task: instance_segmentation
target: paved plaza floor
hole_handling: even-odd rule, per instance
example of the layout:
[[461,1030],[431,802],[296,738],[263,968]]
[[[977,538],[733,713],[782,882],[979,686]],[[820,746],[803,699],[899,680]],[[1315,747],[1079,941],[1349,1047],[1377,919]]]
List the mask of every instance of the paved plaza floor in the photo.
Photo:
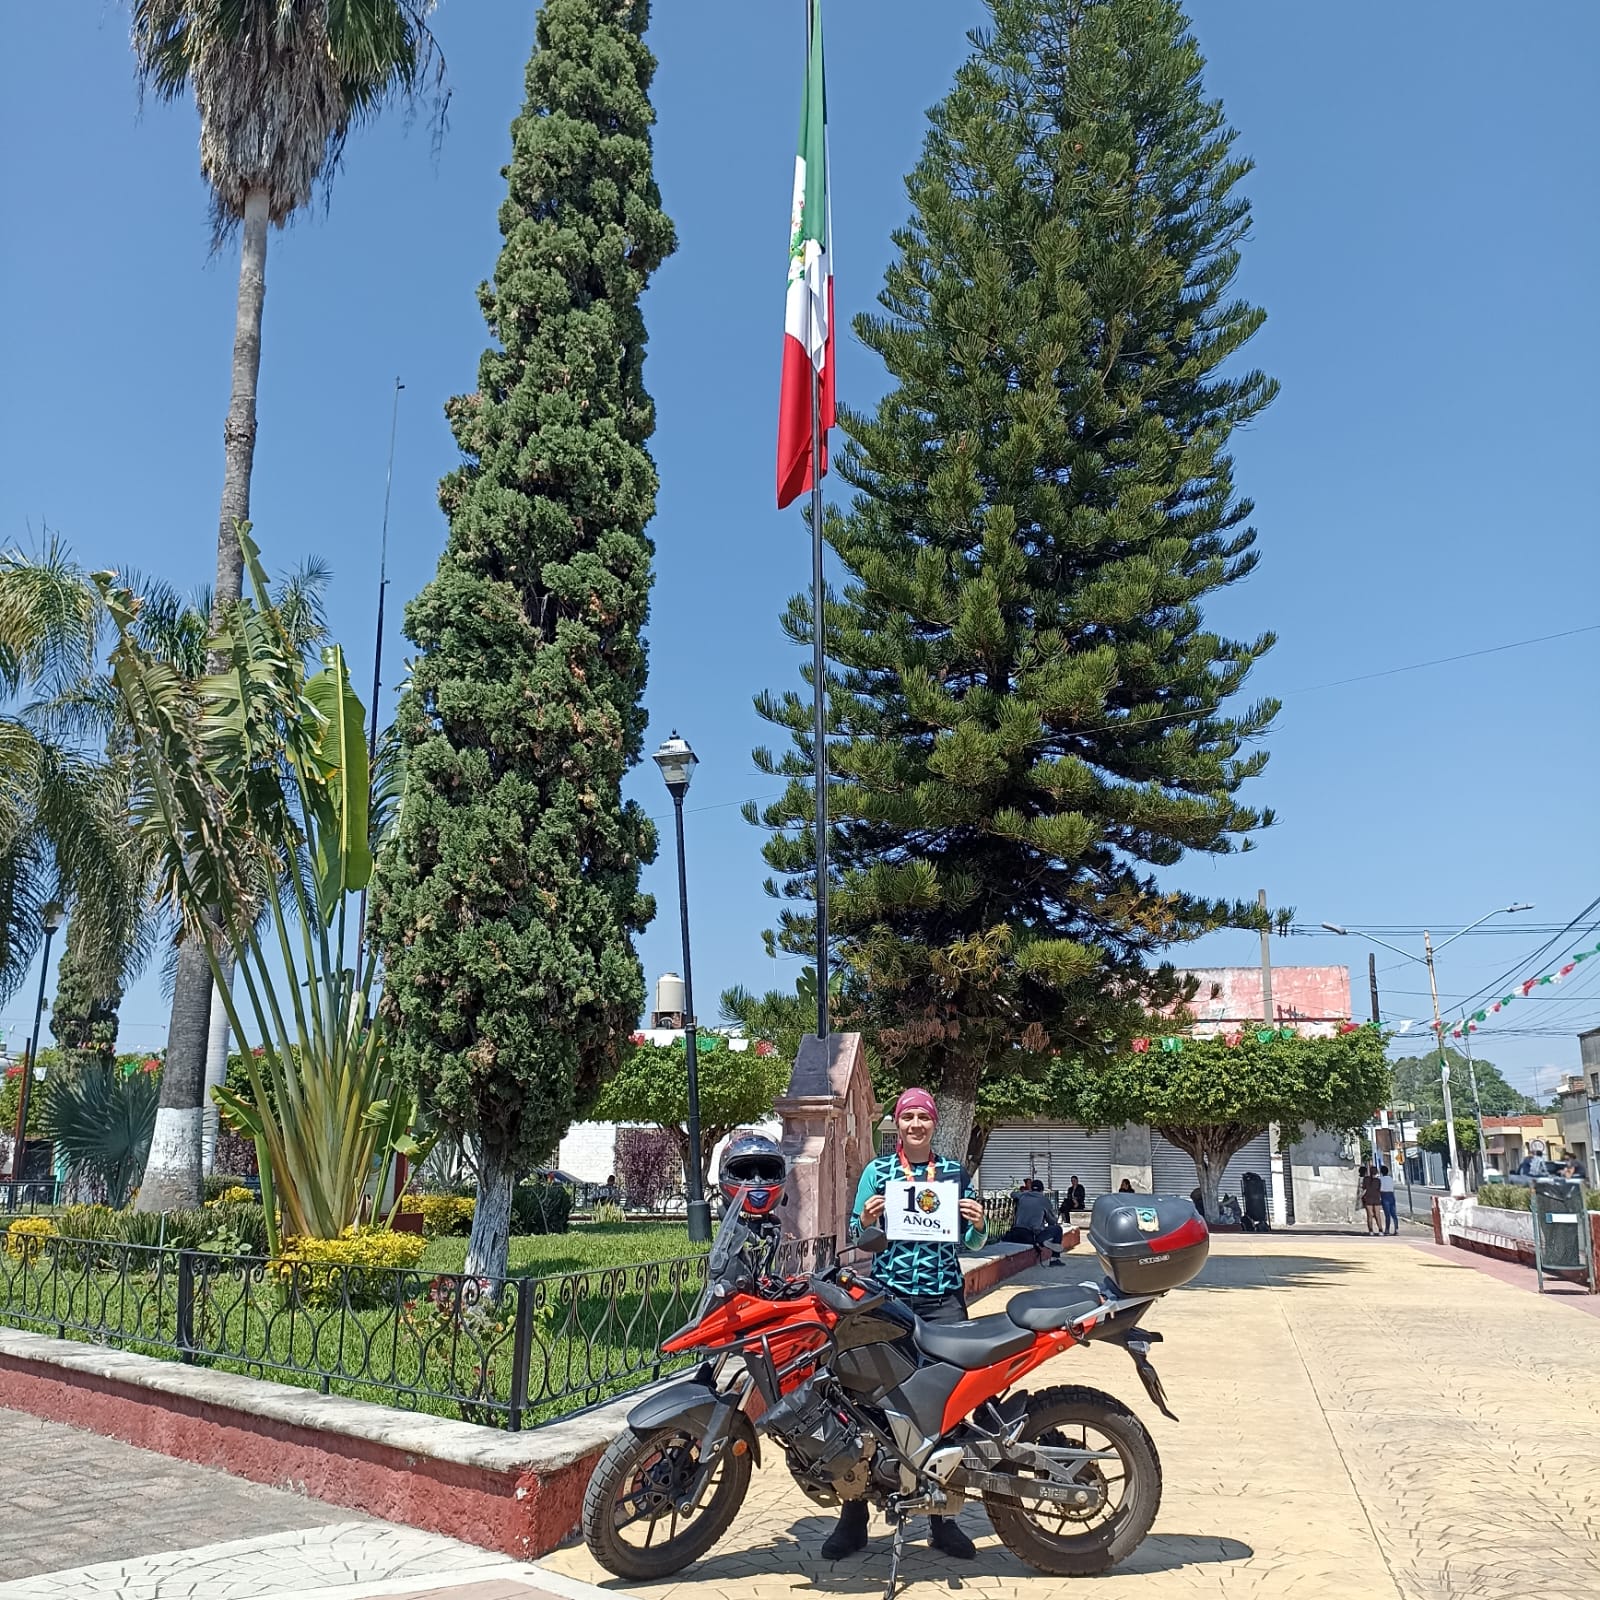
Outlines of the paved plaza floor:
[[[1282,1234],[1218,1239],[1200,1283],[1166,1300],[1149,1323],[1167,1336],[1157,1356],[1179,1424],[1153,1413],[1123,1353],[1101,1347],[1061,1358],[1045,1377],[1108,1388],[1145,1416],[1164,1459],[1165,1497],[1152,1537],[1123,1568],[1081,1586],[1095,1600],[1221,1600],[1595,1600],[1600,1594],[1600,1325],[1591,1300],[1533,1295],[1515,1269],[1481,1271],[1468,1257],[1408,1239]],[[593,1566],[580,1544],[553,1553],[538,1568],[14,1414],[0,1413],[0,1502],[8,1505],[0,1553],[0,1600],[421,1600],[571,1600],[604,1589],[665,1600],[779,1600],[806,1595],[877,1596],[883,1582],[888,1537],[880,1521],[869,1553],[830,1567],[814,1554],[830,1523],[768,1460],[732,1532],[709,1557],[670,1583],[626,1587]],[[976,1562],[958,1567],[919,1545],[904,1567],[907,1600],[1054,1600],[1081,1585],[1035,1575],[1002,1549],[978,1508],[961,1519],[980,1547]],[[1094,1265],[1082,1254],[1035,1278],[1059,1285]],[[982,1304],[997,1309],[1011,1284]]]

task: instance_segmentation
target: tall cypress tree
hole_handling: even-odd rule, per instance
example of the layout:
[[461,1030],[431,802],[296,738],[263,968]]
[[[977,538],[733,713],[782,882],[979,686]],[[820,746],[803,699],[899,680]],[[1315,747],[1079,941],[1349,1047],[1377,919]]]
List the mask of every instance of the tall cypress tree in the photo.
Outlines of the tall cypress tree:
[[65,945],[57,969],[57,989],[50,1015],[50,1027],[69,1064],[108,1067],[114,1065],[122,994],[120,983],[108,986],[85,950],[85,940],[93,937],[93,927],[81,917],[69,918]]
[[646,336],[638,301],[652,273],[675,247],[653,175],[647,0],[547,0],[540,10],[500,219],[505,247],[479,298],[493,341],[481,359],[477,389],[446,408],[465,462],[440,485],[451,532],[435,578],[406,609],[406,634],[420,649],[396,718],[408,760],[402,816],[382,867],[376,917],[399,1056],[446,1125],[476,1141],[480,1180],[467,1271],[503,1276],[515,1173],[547,1155],[617,1061],[644,1005],[644,981],[632,939],[654,912],[638,881],[657,844],[651,822],[619,789],[642,750],[646,622],[657,476],[646,448],[655,415],[642,381]]
[[[1233,132],[1202,86],[1202,58],[1173,0],[990,0],[992,19],[932,120],[876,315],[856,319],[857,335],[885,361],[893,386],[872,415],[846,412],[838,473],[857,492],[826,528],[847,583],[826,605],[834,817],[832,918],[865,1020],[905,1076],[932,1079],[941,1096],[941,1146],[965,1151],[982,1074],[1063,1053],[1092,1057],[1126,1040],[1146,1007],[1172,1001],[1180,984],[1155,953],[1220,926],[1255,925],[1255,910],[1162,886],[1156,874],[1191,852],[1227,853],[1272,819],[1234,799],[1267,758],[1253,743],[1277,710],[1270,702],[1224,711],[1272,636],[1239,643],[1207,628],[1201,602],[1253,569],[1252,503],[1236,494],[1228,436],[1270,402],[1276,385],[1234,360],[1264,315],[1231,294],[1249,214]],[[757,762],[792,779],[782,800],[752,819],[776,830],[765,851],[789,900],[778,936],[800,952],[810,941],[810,710],[792,694],[757,699],[762,716],[792,731],[794,749]],[[809,605],[793,600],[785,624],[797,639],[809,636]]]

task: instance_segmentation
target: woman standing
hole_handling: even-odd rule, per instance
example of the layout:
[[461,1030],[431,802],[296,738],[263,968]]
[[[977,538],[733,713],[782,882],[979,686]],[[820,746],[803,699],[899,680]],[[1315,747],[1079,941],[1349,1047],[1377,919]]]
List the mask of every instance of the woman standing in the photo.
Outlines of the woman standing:
[[[962,1241],[894,1240],[875,1258],[871,1273],[927,1323],[953,1323],[968,1320],[959,1250],[979,1250],[987,1240],[982,1203],[965,1168],[958,1161],[934,1154],[931,1146],[938,1119],[934,1097],[924,1088],[909,1088],[900,1095],[893,1110],[897,1141],[894,1151],[877,1157],[863,1172],[855,1196],[849,1230],[852,1240],[862,1228],[878,1225],[883,1219],[887,1186],[893,1181],[957,1182],[961,1220],[966,1224]],[[867,1547],[868,1504],[863,1498],[843,1502],[838,1525],[821,1547],[823,1558],[835,1561]],[[929,1544],[948,1557],[970,1561],[977,1553],[971,1540],[953,1520],[933,1516]]]
[[1379,1235],[1383,1232],[1382,1209],[1382,1191],[1380,1179],[1375,1165],[1367,1164],[1360,1168],[1359,1183],[1359,1198],[1364,1211],[1369,1235]]

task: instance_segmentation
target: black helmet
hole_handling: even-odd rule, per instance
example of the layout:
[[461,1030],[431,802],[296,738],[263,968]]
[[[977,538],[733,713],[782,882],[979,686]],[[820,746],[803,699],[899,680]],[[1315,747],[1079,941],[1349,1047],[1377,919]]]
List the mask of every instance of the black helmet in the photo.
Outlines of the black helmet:
[[719,1186],[728,1205],[735,1203],[743,1187],[742,1209],[747,1215],[766,1216],[778,1206],[787,1172],[787,1162],[780,1149],[771,1139],[759,1134],[745,1134],[732,1139],[723,1152],[719,1170]]

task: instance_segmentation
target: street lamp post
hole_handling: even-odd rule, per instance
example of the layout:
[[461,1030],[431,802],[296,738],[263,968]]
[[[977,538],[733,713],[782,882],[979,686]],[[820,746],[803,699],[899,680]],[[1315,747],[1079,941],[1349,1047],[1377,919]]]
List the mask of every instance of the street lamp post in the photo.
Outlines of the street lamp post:
[[693,998],[683,814],[683,801],[698,762],[689,744],[674,731],[653,755],[674,802],[677,851],[685,1014],[684,1021],[688,1106],[688,1139],[690,1150],[690,1193],[687,1206],[687,1235],[692,1242],[705,1242],[711,1239],[710,1214],[705,1194],[702,1165],[697,1050],[697,1023]]
[[[1464,927],[1436,947],[1432,944],[1430,931],[1424,930],[1424,957],[1419,956],[1361,929],[1354,930],[1358,935],[1407,959],[1425,965],[1428,973],[1441,1080],[1444,1117],[1451,1172],[1451,1193],[1458,1198],[1465,1195],[1465,1181],[1460,1162],[1455,1131],[1450,1083],[1450,1069],[1447,1055],[1435,973],[1435,957],[1438,951],[1497,915],[1533,909],[1529,903],[1515,903],[1509,906],[1497,908]],[[1322,927],[1340,936],[1348,936],[1350,929],[1330,922],[1323,922]],[[1480,1148],[1483,1141],[1480,1124]]]
[[16,1183],[23,1178],[23,1161],[31,1085],[38,1057],[40,1033],[51,941],[65,920],[64,908],[56,902],[50,902],[42,909],[41,918],[44,940],[33,1030],[21,1081],[12,1155],[12,1207],[17,1203]]

